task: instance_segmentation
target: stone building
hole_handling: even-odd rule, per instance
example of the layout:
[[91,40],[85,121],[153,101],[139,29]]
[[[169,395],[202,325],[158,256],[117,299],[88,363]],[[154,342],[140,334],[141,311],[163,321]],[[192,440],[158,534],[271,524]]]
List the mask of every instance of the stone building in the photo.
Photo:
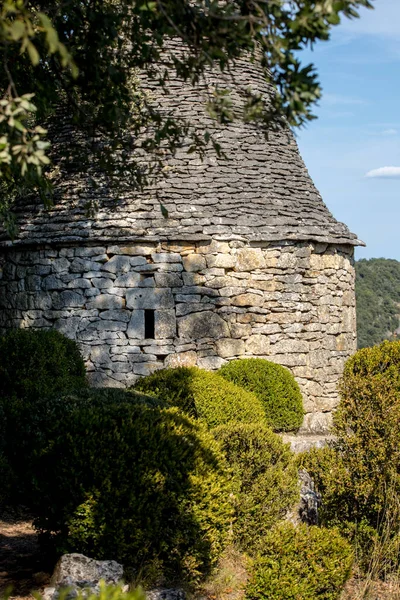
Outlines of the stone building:
[[[90,188],[86,173],[61,173],[57,203],[50,213],[34,203],[24,206],[19,218],[19,235],[12,244],[4,233],[0,239],[0,333],[11,327],[56,328],[79,342],[93,384],[126,387],[138,377],[167,366],[193,365],[212,370],[237,357],[263,357],[290,368],[302,390],[305,410],[304,431],[322,433],[329,423],[331,412],[338,402],[337,383],[345,361],[356,349],[353,249],[360,242],[345,225],[336,221],[324,204],[305,167],[291,132],[285,129],[270,132],[267,139],[256,125],[238,120],[221,127],[205,113],[205,95],[216,79],[211,74],[208,83],[194,89],[177,80],[170,81],[171,94],[162,98],[162,108],[187,117],[201,130],[207,127],[219,141],[227,157],[219,158],[210,150],[203,160],[183,147],[166,161],[170,175],[142,192],[122,191],[116,209],[111,209],[108,190]],[[253,65],[239,61],[235,67],[238,80],[268,95],[269,89]],[[99,206],[95,217],[88,218],[85,206],[91,193]],[[66,143],[71,130],[66,124],[58,126],[56,140]],[[145,82],[157,99],[156,84]],[[161,214],[160,200],[169,212],[167,218]]]

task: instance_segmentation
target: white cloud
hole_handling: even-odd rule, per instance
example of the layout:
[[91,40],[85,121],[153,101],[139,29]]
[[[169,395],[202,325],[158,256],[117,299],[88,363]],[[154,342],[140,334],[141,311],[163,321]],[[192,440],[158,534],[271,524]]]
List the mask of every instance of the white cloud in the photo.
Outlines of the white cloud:
[[382,133],[382,135],[389,136],[393,136],[398,134],[398,132],[397,130],[393,128],[391,128],[384,130]]
[[400,178],[400,167],[390,166],[387,166],[369,171],[366,175],[366,177],[371,178]]

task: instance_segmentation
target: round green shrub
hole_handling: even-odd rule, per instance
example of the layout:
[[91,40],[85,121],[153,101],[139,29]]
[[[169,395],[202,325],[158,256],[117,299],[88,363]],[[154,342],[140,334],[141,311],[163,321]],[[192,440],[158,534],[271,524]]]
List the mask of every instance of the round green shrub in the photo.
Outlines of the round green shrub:
[[0,397],[15,397],[28,400],[34,400],[87,385],[84,362],[76,342],[69,339],[57,331],[51,330],[14,329],[0,339]]
[[56,331],[19,329],[12,330],[0,339],[0,409],[2,434],[0,443],[3,447],[4,458],[13,477],[14,484],[8,489],[13,492],[8,501],[29,504],[30,498],[29,482],[31,478],[31,466],[35,452],[40,443],[42,435],[40,422],[47,409],[47,401],[53,394],[66,392],[87,385],[84,363],[76,343]]
[[235,490],[235,518],[233,524],[234,542],[243,550],[253,553],[258,550],[271,527],[281,520],[299,499],[298,473],[293,454],[287,444],[267,426],[261,424],[232,423],[213,429],[213,434],[221,444],[233,473],[233,482]]
[[289,523],[282,523],[269,532],[265,537],[263,550],[253,565],[253,572],[246,589],[246,599],[254,600],[335,600],[339,598],[344,585],[350,574],[353,560],[352,546],[334,529],[326,529],[313,526],[301,525],[296,527]]
[[48,432],[48,441],[36,463],[35,522],[37,529],[49,535],[58,531],[56,543],[59,550],[81,552],[99,559],[112,558],[137,571],[156,562],[160,576],[193,579],[209,571],[216,562],[225,544],[232,516],[231,487],[226,474],[226,461],[218,444],[202,425],[174,408],[162,407],[153,400],[132,394],[128,401],[104,399],[105,392],[91,390],[59,399],[59,407],[63,407],[62,418],[54,418]]
[[263,405],[268,423],[274,431],[293,431],[298,429],[302,424],[304,413],[300,389],[292,374],[284,367],[266,360],[257,358],[250,358],[231,361],[220,368],[219,374],[223,377],[257,396]]
[[139,380],[135,385],[135,390],[156,395],[161,400],[171,406],[176,406],[189,415],[197,418],[212,428],[232,421],[245,422],[264,422],[265,418],[261,403],[255,395],[226,380],[218,374],[193,367],[178,367],[180,368],[159,370],[152,374]]

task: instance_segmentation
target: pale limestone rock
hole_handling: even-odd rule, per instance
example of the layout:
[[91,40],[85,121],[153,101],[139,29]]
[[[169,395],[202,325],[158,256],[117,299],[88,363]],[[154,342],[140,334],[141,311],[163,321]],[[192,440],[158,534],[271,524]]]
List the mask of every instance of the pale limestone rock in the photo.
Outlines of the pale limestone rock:
[[133,309],[159,309],[161,308],[166,309],[174,307],[174,299],[170,289],[167,288],[153,289],[142,288],[144,289],[129,289],[126,293],[126,303],[128,308]]
[[248,306],[261,307],[264,303],[264,296],[259,294],[251,293],[243,293],[245,294],[240,294],[236,296],[232,299],[232,304],[235,306],[244,306],[242,307]]
[[219,369],[222,365],[226,363],[226,362],[227,361],[220,357],[216,356],[204,356],[206,357],[198,358],[197,364],[199,368],[207,370],[215,370]]
[[219,316],[213,312],[209,311],[204,311],[206,312],[195,313],[187,315],[178,319],[178,327],[179,337],[186,339],[212,338],[216,339],[225,337],[229,337],[229,328],[226,322]]
[[58,600],[62,589],[69,588],[67,598],[75,598],[80,591],[87,597],[92,594],[98,595],[100,591],[100,581],[104,581],[108,585],[112,585],[121,584],[123,580],[123,566],[113,560],[99,561],[75,553],[62,556],[56,566],[51,579],[51,586],[44,589],[43,596],[44,600]]
[[249,248],[243,248],[238,250],[236,256],[236,260],[235,271],[242,272],[251,271],[265,267],[265,260],[261,249]]
[[216,341],[216,347],[218,355],[223,358],[228,358],[232,357],[239,356],[245,353],[245,342],[240,339],[236,339],[227,338]]
[[206,261],[204,257],[198,254],[189,254],[183,258],[183,264],[185,271],[192,272],[196,272],[201,271],[206,268]]
[[230,254],[218,254],[214,255],[207,255],[207,264],[208,268],[234,268],[235,264],[236,264],[236,260],[234,256]]
[[121,246],[116,245],[107,247],[107,254],[114,254],[119,255],[117,254],[136,256],[148,256],[152,254],[155,250],[154,245],[143,245]]
[[165,367],[171,368],[182,367],[191,367],[196,365],[197,361],[197,355],[195,351],[187,351],[185,352],[178,352],[174,354],[170,354],[164,361]]
[[246,349],[246,353],[252,355],[268,355],[269,351],[270,342],[269,337],[261,334],[256,334],[251,336],[247,339],[245,343]]

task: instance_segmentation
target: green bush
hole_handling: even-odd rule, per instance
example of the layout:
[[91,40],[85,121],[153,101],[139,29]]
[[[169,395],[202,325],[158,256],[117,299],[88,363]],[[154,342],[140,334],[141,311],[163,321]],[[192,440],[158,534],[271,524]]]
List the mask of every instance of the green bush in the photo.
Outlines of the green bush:
[[234,542],[243,550],[253,553],[258,550],[270,528],[283,518],[299,498],[298,473],[293,454],[288,445],[283,443],[280,437],[267,426],[260,424],[232,423],[213,430],[213,434],[221,444],[232,470],[235,490],[235,519],[233,525]]
[[76,388],[86,386],[86,376],[84,363],[76,343],[55,330],[41,330],[20,329],[12,330],[0,339],[0,397],[8,398],[15,397],[26,400],[34,400]]
[[47,401],[53,394],[66,392],[87,385],[84,363],[76,343],[56,331],[19,329],[11,331],[0,339],[0,422],[1,433],[0,448],[3,452],[3,465],[7,463],[9,477],[13,480],[13,485],[7,487],[10,493],[7,502],[21,502],[29,504],[31,494],[29,484],[32,475],[31,468],[36,448],[40,445],[42,434],[40,422],[47,410]]
[[217,560],[227,538],[232,514],[230,496],[231,488],[226,473],[226,462],[218,444],[201,424],[182,414],[178,409],[162,407],[153,399],[131,394],[128,401],[114,401],[104,392],[90,390],[60,399],[47,434],[48,441],[36,463],[35,524],[39,530],[49,535],[57,531],[56,543],[59,550],[81,552],[99,559],[112,557],[137,571],[157,561],[160,576],[194,579],[210,570]]
[[237,386],[223,378],[218,374],[193,367],[180,367],[175,369],[168,369],[160,370],[139,380],[135,385],[135,389],[144,393],[154,394],[168,405],[176,406],[189,415],[197,418],[212,428],[232,421],[245,422],[261,422],[265,421],[262,405],[255,395]]
[[[361,349],[346,363],[340,386],[341,400],[334,417],[334,431],[337,440],[331,447],[306,453],[300,458],[301,463],[309,472],[322,496],[322,506],[320,512],[321,523],[328,525],[335,524],[353,542],[361,569],[368,570],[372,561],[378,574],[395,566],[399,559],[393,557],[392,548],[398,544],[397,534],[400,524],[400,451],[399,447],[400,433],[400,342],[384,342],[379,346]],[[380,559],[377,551],[386,559],[379,565]]]
[[246,589],[246,599],[253,600],[334,600],[339,598],[342,589],[350,574],[353,558],[351,546],[336,530],[303,525],[296,527],[289,523],[282,523],[266,535],[262,552],[258,559],[254,563],[252,575]]
[[[130,591],[124,591],[122,584],[116,585],[108,585],[101,579],[99,586],[99,591],[96,593],[87,594],[87,590],[79,590],[76,596],[73,596],[78,600],[146,600],[146,595],[142,588],[138,587]],[[61,600],[68,598],[71,596],[67,588],[66,594],[63,590],[59,596]],[[35,595],[40,600],[43,598],[39,595]]]
[[381,519],[383,510],[387,510],[389,497],[399,497],[400,490],[400,342],[383,342],[381,345],[360,350],[347,361],[340,386],[341,400],[334,418],[334,430],[338,439],[337,448],[341,455],[351,478],[351,492],[355,508],[355,517],[366,518],[373,527]]
[[285,368],[280,365],[258,358],[250,358],[231,361],[220,368],[219,374],[226,379],[242,387],[246,390],[253,393],[259,398],[263,405],[268,423],[276,431],[295,431],[301,426],[304,414],[301,393],[299,387],[292,374]]
[[345,521],[349,521],[355,517],[353,503],[351,474],[344,461],[342,456],[336,447],[333,444],[322,448],[313,448],[296,456],[299,468],[303,468],[309,473],[313,480],[316,488],[321,495],[322,502],[318,512],[319,523],[327,527],[336,526],[340,527]]

